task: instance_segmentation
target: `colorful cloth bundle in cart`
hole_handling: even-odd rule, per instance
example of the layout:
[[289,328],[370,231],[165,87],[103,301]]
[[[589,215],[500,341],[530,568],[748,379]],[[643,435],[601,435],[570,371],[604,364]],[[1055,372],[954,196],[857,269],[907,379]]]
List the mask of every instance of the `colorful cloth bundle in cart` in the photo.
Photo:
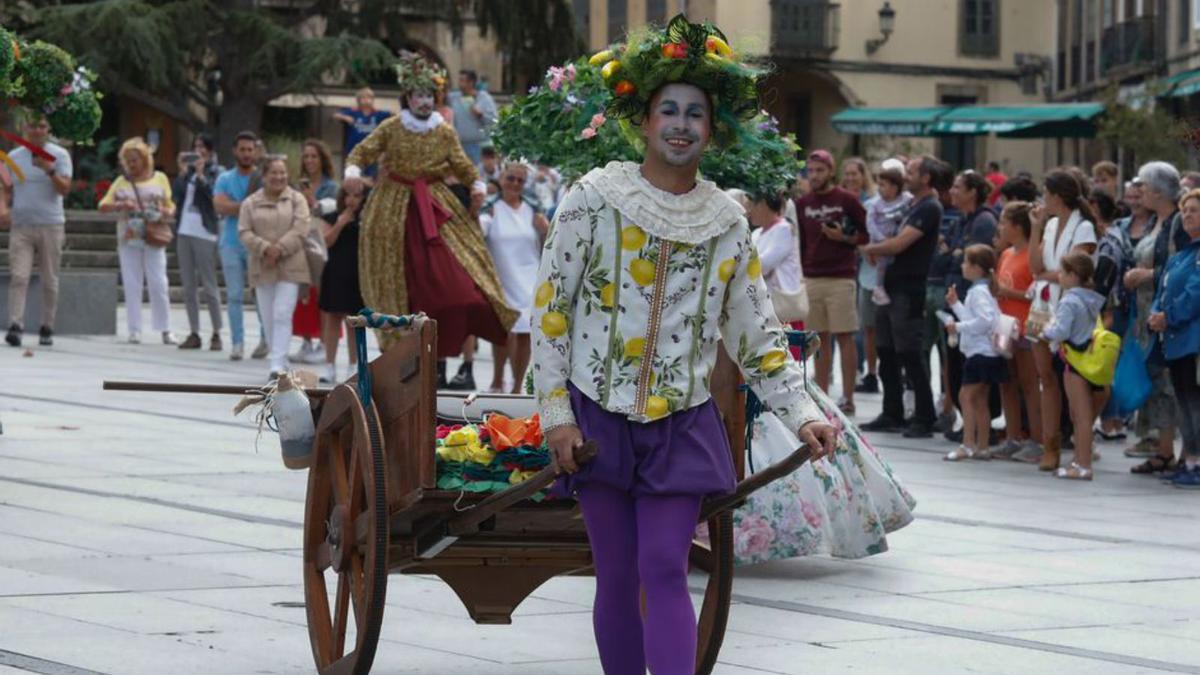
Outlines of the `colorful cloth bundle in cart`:
[[[437,484],[439,489],[483,493],[500,491],[527,480],[550,463],[548,452],[544,449],[539,417],[535,415],[529,418],[511,418],[498,414],[491,414],[483,424],[445,425],[437,427]],[[545,490],[531,498],[539,502],[547,496]]]

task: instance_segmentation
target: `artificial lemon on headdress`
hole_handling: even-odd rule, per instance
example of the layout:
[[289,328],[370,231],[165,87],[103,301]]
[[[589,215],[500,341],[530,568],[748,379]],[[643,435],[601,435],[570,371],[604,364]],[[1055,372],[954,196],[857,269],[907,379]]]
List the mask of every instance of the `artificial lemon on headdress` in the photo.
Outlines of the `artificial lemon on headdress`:
[[593,65],[602,64],[602,74],[615,97],[608,103],[607,116],[620,120],[627,136],[638,137],[630,128],[643,120],[653,94],[666,84],[681,83],[693,85],[706,92],[712,102],[713,140],[716,147],[728,147],[738,140],[741,126],[758,112],[757,81],[764,71],[738,60],[723,33],[711,23],[694,24],[681,14],[673,18],[664,30],[651,28],[631,34],[626,45],[613,47],[595,55],[588,62]]
[[399,54],[399,59],[394,66],[400,91],[407,92],[433,92],[439,90],[448,78],[445,70],[422,55],[412,51],[402,50]]

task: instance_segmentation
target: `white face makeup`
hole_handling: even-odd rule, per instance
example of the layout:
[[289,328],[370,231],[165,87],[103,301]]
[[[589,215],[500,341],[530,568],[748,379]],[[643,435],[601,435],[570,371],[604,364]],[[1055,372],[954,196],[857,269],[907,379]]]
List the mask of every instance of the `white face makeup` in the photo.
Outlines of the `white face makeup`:
[[647,144],[647,152],[659,158],[668,165],[682,167],[699,163],[700,157],[707,146],[711,135],[711,110],[707,95],[695,86],[677,83],[664,86],[655,96],[643,128]]
[[417,118],[422,120],[428,119],[434,110],[435,102],[432,92],[415,92],[408,95],[408,107],[411,113]]

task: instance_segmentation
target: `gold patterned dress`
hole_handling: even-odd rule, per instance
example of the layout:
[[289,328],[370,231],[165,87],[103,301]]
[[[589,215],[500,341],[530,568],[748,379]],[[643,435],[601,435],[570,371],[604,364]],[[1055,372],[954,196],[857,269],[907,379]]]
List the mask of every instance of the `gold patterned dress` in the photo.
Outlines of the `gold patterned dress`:
[[[477,171],[462,149],[454,130],[436,114],[429,120],[416,120],[409,114],[388,119],[356,146],[346,163],[361,168],[380,161],[378,180],[362,212],[359,246],[360,282],[365,303],[374,310],[390,314],[424,312],[438,322],[439,358],[456,355],[468,334],[502,344],[519,313],[506,304],[495,267],[478,225],[444,181],[452,175],[467,186],[478,180]],[[385,350],[391,342],[388,332],[380,332],[380,344]]]

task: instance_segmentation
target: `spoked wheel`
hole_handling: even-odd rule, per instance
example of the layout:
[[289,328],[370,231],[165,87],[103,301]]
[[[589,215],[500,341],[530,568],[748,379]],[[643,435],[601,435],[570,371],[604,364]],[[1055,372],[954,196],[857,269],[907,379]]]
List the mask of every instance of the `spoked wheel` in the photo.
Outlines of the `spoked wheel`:
[[709,546],[705,547],[698,543],[693,545],[692,557],[696,567],[708,572],[708,580],[698,619],[698,633],[696,671],[697,675],[709,675],[715,666],[724,638],[728,620],[731,601],[734,561],[733,526],[731,511],[724,511],[708,520]]
[[313,464],[310,469],[305,512],[303,559],[307,620],[314,658],[320,675],[366,675],[371,669],[381,628],[387,577],[388,517],[382,436],[374,405],[364,408],[354,388],[341,384],[326,398],[318,428]]

